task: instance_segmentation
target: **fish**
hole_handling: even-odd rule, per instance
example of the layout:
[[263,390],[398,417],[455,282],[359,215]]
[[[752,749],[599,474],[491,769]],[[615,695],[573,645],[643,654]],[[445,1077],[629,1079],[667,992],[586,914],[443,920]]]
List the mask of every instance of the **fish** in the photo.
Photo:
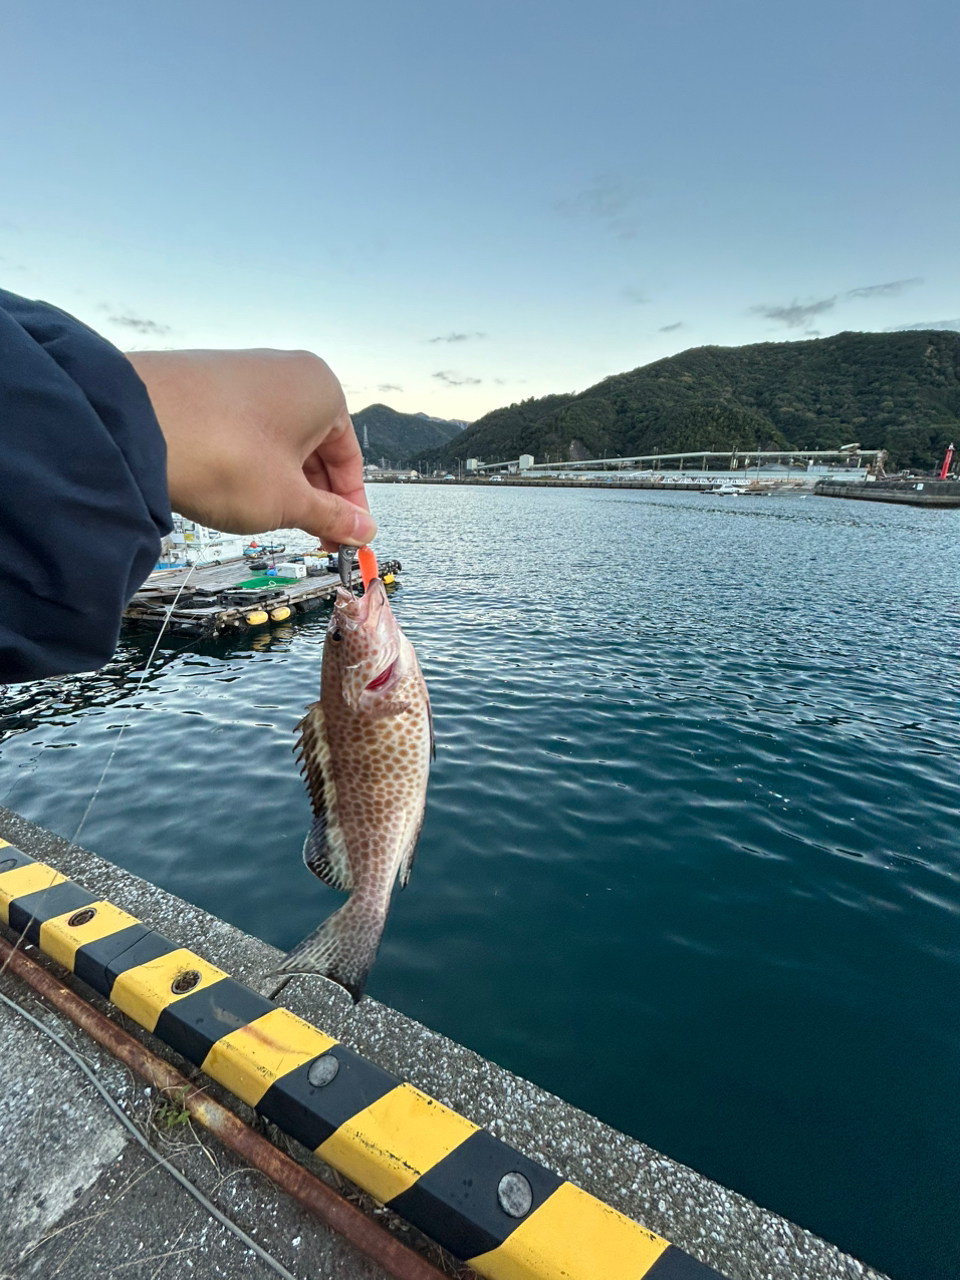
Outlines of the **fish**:
[[407,886],[424,815],[429,770],[435,747],[429,695],[413,646],[399,627],[382,580],[364,573],[365,589],[361,597],[339,585],[324,644],[320,696],[299,723],[297,750],[315,818],[302,848],[305,864],[324,884],[350,893],[349,900],[282,959],[275,974],[317,973],[341,985],[357,1003],[361,999],[380,944],[395,882]]

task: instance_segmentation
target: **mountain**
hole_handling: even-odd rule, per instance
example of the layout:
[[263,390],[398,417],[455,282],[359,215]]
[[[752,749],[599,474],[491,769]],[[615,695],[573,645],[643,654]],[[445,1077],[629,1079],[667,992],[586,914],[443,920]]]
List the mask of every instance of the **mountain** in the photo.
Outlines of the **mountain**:
[[960,332],[927,330],[886,333],[845,332],[828,338],[727,347],[698,347],[606,379],[582,392],[531,399],[491,412],[424,458],[430,466],[450,466],[457,458],[512,459],[527,451],[540,461],[707,449],[834,448],[856,441],[866,448],[887,448],[889,468],[930,469],[940,462],[951,438],[960,442]]
[[369,445],[364,451],[365,462],[379,463],[382,457],[395,463],[409,458],[415,461],[423,451],[434,450],[461,433],[466,423],[433,418],[421,413],[405,415],[383,404],[373,404],[352,416],[357,436],[362,446],[366,429]]

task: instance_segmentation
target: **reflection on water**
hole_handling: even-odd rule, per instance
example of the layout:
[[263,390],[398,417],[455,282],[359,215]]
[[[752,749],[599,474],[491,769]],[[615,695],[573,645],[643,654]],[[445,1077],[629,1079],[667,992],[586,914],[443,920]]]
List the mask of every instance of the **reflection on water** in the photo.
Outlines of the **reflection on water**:
[[[957,1016],[958,808],[959,513],[904,510],[793,496],[737,500],[684,495],[382,486],[372,491],[384,549],[407,568],[393,605],[420,655],[433,700],[439,748],[411,887],[395,901],[370,992],[851,1250],[901,1280],[960,1274],[955,1208],[960,1187],[960,1021]],[[310,813],[292,754],[295,724],[318,691],[325,612],[224,643],[162,647],[139,687],[152,638],[129,637],[104,673],[12,690],[0,708],[0,800],[68,836],[84,811],[122,725],[128,726],[83,831],[89,847],[286,949],[341,900],[306,872],[299,856]]]

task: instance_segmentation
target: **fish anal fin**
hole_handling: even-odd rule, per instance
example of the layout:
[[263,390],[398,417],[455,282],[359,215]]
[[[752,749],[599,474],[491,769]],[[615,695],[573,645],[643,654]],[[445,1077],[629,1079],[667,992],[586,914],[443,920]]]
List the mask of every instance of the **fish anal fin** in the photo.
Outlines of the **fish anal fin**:
[[323,711],[319,703],[314,703],[298,726],[299,731],[298,750],[303,762],[305,778],[314,813],[314,821],[303,847],[304,863],[321,881],[334,888],[347,891],[354,887],[346,845],[337,815],[337,795]]
[[348,861],[340,848],[334,849],[328,839],[328,828],[325,813],[317,815],[304,844],[303,851],[303,858],[306,865],[322,882],[335,889],[349,891],[354,887]]
[[419,836],[422,828],[423,818],[421,814],[421,819],[412,835],[408,846],[401,860],[397,876],[397,882],[402,890],[406,887],[410,878]]

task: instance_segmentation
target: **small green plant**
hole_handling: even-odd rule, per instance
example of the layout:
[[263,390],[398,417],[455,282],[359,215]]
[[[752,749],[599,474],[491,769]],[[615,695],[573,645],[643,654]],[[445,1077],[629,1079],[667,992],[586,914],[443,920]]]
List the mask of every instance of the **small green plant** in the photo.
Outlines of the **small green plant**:
[[154,1115],[154,1122],[157,1128],[171,1131],[189,1122],[190,1114],[184,1104],[190,1086],[183,1086],[174,1090],[168,1095],[161,1095],[157,1103]]

